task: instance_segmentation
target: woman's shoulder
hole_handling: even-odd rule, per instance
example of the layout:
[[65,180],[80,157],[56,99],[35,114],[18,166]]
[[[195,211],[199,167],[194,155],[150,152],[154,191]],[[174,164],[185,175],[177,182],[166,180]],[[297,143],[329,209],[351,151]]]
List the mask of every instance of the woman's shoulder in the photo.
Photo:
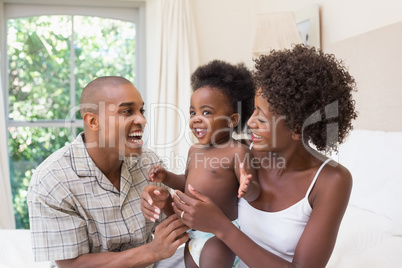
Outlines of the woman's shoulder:
[[333,181],[347,181],[352,180],[352,175],[348,169],[347,168],[336,161],[332,159],[330,159],[326,165],[324,167],[322,171],[323,175],[322,177],[328,178],[328,180]]
[[353,182],[352,175],[348,169],[336,161],[331,159],[322,169],[317,179],[316,186],[316,190],[321,193],[326,194],[330,194],[330,195],[338,193],[339,194],[343,193],[349,196],[352,186]]

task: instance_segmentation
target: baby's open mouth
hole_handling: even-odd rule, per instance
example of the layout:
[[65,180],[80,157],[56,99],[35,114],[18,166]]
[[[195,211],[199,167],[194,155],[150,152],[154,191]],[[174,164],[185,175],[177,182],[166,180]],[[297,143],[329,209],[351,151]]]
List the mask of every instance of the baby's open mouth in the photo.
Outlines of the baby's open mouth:
[[195,128],[194,130],[195,136],[196,134],[196,137],[200,138],[206,135],[207,131],[206,129],[199,128]]

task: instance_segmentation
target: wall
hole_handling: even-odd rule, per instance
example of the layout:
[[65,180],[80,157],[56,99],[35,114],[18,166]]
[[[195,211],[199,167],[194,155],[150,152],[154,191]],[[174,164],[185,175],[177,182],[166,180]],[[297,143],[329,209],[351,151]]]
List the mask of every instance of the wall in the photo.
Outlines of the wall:
[[[233,63],[245,62],[249,67],[253,66],[251,50],[255,32],[256,14],[263,13],[286,11],[297,11],[314,4],[318,4],[320,8],[321,28],[321,49],[325,52],[337,51],[356,79],[359,89],[358,95],[356,95],[357,105],[360,115],[355,124],[356,128],[392,131],[402,131],[402,123],[397,124],[402,116],[402,110],[398,101],[402,99],[402,88],[398,75],[382,73],[388,70],[401,70],[399,63],[388,54],[387,60],[377,61],[378,57],[366,62],[372,64],[372,68],[363,68],[365,57],[371,58],[369,53],[357,60],[353,53],[363,49],[367,54],[370,47],[374,55],[382,46],[394,45],[394,43],[383,43],[379,42],[369,47],[353,38],[369,32],[376,37],[375,31],[389,25],[402,21],[402,1],[396,0],[340,0],[336,1],[328,0],[200,0],[193,0],[194,15],[198,39],[200,63],[203,64],[215,58],[226,60]],[[393,47],[393,52],[402,53],[402,51]],[[395,31],[388,34],[395,35]],[[401,58],[398,54],[395,58]],[[402,41],[398,39],[399,45]],[[394,39],[391,35],[389,39]]]
[[214,59],[220,59],[234,63],[243,62],[248,66],[252,66],[251,51],[254,35],[253,31],[255,22],[254,1],[250,0],[192,0],[194,11],[195,25],[197,32],[200,60],[200,64],[204,64]]
[[219,58],[235,62],[244,60],[250,62],[252,44],[254,39],[255,21],[255,14],[285,11],[297,11],[316,3],[320,6],[321,26],[321,43],[323,50],[330,44],[401,21],[402,7],[402,1],[396,0],[341,0],[335,1],[327,0],[212,0],[192,0],[194,10],[199,46],[200,58],[203,63],[215,58]]

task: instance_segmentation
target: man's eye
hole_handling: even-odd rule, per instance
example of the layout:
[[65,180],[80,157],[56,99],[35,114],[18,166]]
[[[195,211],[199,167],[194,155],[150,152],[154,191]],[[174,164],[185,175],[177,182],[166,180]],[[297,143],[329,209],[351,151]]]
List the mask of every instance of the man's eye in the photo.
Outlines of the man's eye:
[[189,112],[190,116],[194,116],[195,114],[195,112],[193,111],[191,111]]
[[130,109],[126,109],[128,110],[124,110],[121,112],[125,115],[131,115],[132,114],[132,110]]
[[212,113],[208,111],[203,111],[203,115],[210,115]]
[[140,112],[143,116],[145,113],[145,109],[140,109]]

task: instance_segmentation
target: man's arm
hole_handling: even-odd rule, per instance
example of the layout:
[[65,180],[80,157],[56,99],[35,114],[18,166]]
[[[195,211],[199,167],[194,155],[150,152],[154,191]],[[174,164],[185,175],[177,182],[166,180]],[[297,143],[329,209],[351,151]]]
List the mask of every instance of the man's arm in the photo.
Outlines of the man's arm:
[[173,214],[157,226],[155,232],[155,237],[153,241],[145,245],[127,250],[122,252],[115,252],[93,253],[85,254],[73,259],[55,261],[59,268],[70,267],[122,267],[146,267],[156,262],[173,256],[179,246],[187,241],[188,236],[185,232],[189,229]]
[[[88,253],[91,249],[89,243],[87,223],[83,217],[85,210],[81,216],[76,210],[81,210],[71,198],[73,198],[67,188],[62,184],[54,181],[55,177],[53,174],[45,174],[41,183],[31,185],[28,192],[28,200],[33,248],[36,261],[57,260],[58,267],[72,267],[77,265],[80,267],[145,267],[159,260],[172,256],[180,244],[184,243],[187,239],[185,233],[188,229],[174,215],[156,226],[154,240],[148,244],[122,252]],[[51,187],[52,191],[47,188]]]

